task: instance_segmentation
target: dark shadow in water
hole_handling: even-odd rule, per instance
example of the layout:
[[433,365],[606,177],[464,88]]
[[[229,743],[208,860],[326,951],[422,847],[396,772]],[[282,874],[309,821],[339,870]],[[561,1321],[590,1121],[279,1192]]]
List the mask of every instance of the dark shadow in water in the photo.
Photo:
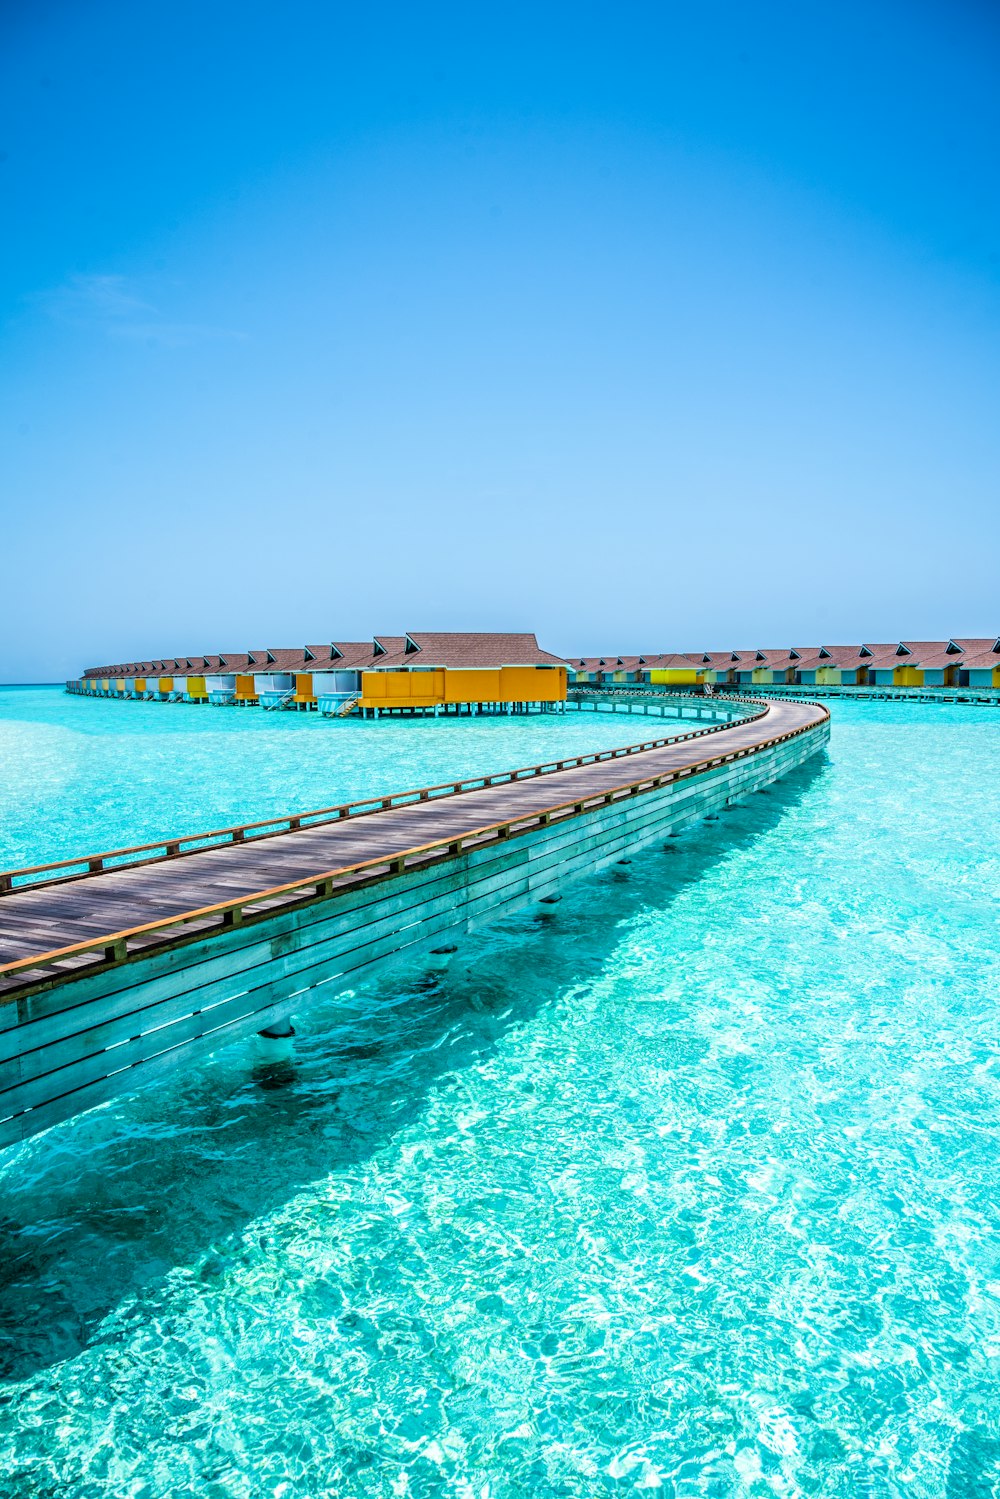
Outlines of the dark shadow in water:
[[698,824],[679,837],[634,854],[629,868],[568,885],[560,904],[506,919],[462,943],[453,957],[399,967],[351,994],[301,1012],[291,1059],[263,1060],[245,1044],[231,1046],[194,1072],[58,1127],[24,1148],[7,1169],[5,1199],[0,1211],[0,1381],[14,1382],[78,1353],[91,1342],[120,1337],[117,1323],[101,1331],[102,1319],[131,1300],[154,1296],[167,1275],[215,1276],[253,1253],[282,1254],[281,1228],[260,1235],[254,1221],[278,1210],[306,1185],[365,1161],[421,1115],[431,1089],[461,1085],[461,1074],[488,1058],[509,1027],[527,1022],[560,993],[595,982],[622,937],[618,927],[648,908],[662,909],[721,859],[767,835],[825,770],[825,754],[731,809],[712,825]]

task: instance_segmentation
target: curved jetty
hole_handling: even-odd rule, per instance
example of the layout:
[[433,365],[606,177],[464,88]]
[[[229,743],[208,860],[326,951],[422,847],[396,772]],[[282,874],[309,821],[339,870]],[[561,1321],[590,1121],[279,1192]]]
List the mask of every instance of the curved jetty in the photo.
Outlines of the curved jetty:
[[825,745],[830,716],[820,703],[764,702],[744,720],[677,737],[492,776],[282,820],[281,832],[261,824],[110,854],[70,863],[0,874],[0,1146],[12,1143],[143,1083],[206,1050],[280,1022],[307,1004],[307,991],[335,983],[346,986],[399,959],[416,957],[529,902],[552,900],[561,881],[593,872],[776,779]]

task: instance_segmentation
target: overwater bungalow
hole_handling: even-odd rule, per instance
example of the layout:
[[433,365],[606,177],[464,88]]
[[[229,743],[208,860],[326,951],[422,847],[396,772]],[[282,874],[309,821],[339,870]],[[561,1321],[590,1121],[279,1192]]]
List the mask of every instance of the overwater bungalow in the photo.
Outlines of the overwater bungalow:
[[872,651],[867,645],[825,646],[820,652],[822,659],[816,678],[818,685],[845,686],[857,686],[867,684],[869,677],[869,667],[873,659]]
[[[646,671],[650,658],[642,655],[619,656],[610,659],[609,667],[610,673],[610,681],[615,684],[639,683],[647,679]],[[609,675],[606,669],[605,674],[605,681],[609,681]]]
[[923,655],[920,662],[924,686],[1000,688],[1000,640],[986,638],[949,640],[944,650],[935,655]]
[[506,711],[566,701],[568,662],[540,648],[534,633],[503,633],[411,632],[403,636],[400,648],[390,651],[383,636],[374,642],[382,648],[371,668],[362,671],[360,707],[363,712],[400,711],[465,712],[497,710]]
[[157,679],[157,695],[160,701],[183,701],[186,696],[186,667],[182,667],[181,660],[167,658],[161,663],[160,673]]
[[319,711],[329,713],[337,710],[333,700],[338,697],[338,706],[342,706],[348,699],[348,693],[340,697],[337,692],[337,664],[343,659],[338,647],[331,643],[324,645],[310,645],[306,649],[310,656],[311,686],[314,703]]
[[868,682],[875,686],[919,687],[925,685],[921,663],[922,658],[935,658],[945,655],[948,641],[926,642],[903,641],[892,647],[878,645],[869,645],[872,655],[868,665]]
[[735,685],[736,673],[741,661],[740,654],[734,651],[717,651],[715,652],[692,653],[692,658],[698,666],[703,683],[711,685]]
[[641,676],[653,685],[680,686],[698,686],[705,678],[698,661],[691,655],[675,652],[665,653],[650,658]]
[[801,649],[793,680],[800,685],[822,686],[859,685],[867,680],[867,662],[870,654],[868,647],[861,645],[829,646]]
[[[754,684],[754,672],[763,671],[766,666],[767,656],[763,649],[743,650],[734,653],[738,659],[735,665],[734,676],[735,684],[747,689]],[[776,651],[775,656],[788,653]]]
[[568,680],[574,685],[595,686],[604,684],[608,673],[613,670],[614,657],[589,657],[575,659],[568,665]]
[[[753,685],[787,685],[796,681],[796,675],[802,652],[794,648],[763,648],[755,651],[749,681]],[[737,673],[737,680],[744,681],[744,663],[740,663]]]
[[262,707],[269,709],[288,707],[315,707],[310,667],[314,657],[308,647],[292,648],[275,647],[249,653],[254,663],[253,686],[257,699]]
[[899,672],[898,679],[894,677],[894,686],[958,686],[959,664],[962,655],[960,647],[951,642],[927,643],[921,645],[907,642],[909,654]]
[[231,704],[235,701],[236,685],[236,673],[228,670],[220,670],[213,673],[206,673],[205,681],[206,689],[210,703],[217,706]]
[[1000,637],[989,643],[984,641],[962,640],[955,642],[963,648],[963,657],[960,667],[960,685],[978,688],[1000,689]]
[[641,655],[612,655],[584,658],[574,658],[568,661],[567,676],[569,685],[582,685],[593,686],[640,683],[649,680],[649,665],[658,658],[654,655]]
[[[181,658],[181,664],[185,671],[183,695],[179,700],[191,703],[200,703],[208,700],[204,673],[204,658],[192,657]],[[175,693],[179,691],[178,678],[175,677]]]
[[152,682],[153,691],[152,696],[159,701],[168,701],[172,698],[173,690],[173,661],[169,665],[165,659],[154,663],[155,673]]
[[254,673],[254,687],[258,702],[263,707],[269,709],[287,706],[294,696],[295,687],[293,674],[276,672]]
[[[253,652],[227,652],[224,657],[227,673],[233,677],[232,704],[236,706],[256,706],[259,702],[253,673],[256,663]],[[263,661],[263,651],[260,657]]]
[[868,686],[892,686],[894,675],[900,664],[901,657],[905,657],[907,653],[900,650],[900,642],[888,643],[879,643],[865,642],[865,648],[869,654],[865,658]]
[[317,659],[314,666],[313,689],[318,702],[319,711],[327,715],[342,713],[358,700],[361,695],[363,673],[377,668],[380,661],[390,654],[395,654],[403,648],[404,637],[382,637],[365,641],[339,641],[331,644],[329,660],[323,660],[315,647]]
[[270,709],[286,705],[294,694],[293,674],[289,671],[280,670],[276,654],[268,648],[254,649],[248,653],[254,700],[262,706]]
[[735,684],[745,688],[762,684],[769,684],[775,681],[785,682],[789,679],[787,672],[787,664],[791,658],[788,648],[758,648],[754,650],[744,650],[734,653],[737,659],[734,665],[733,677]]

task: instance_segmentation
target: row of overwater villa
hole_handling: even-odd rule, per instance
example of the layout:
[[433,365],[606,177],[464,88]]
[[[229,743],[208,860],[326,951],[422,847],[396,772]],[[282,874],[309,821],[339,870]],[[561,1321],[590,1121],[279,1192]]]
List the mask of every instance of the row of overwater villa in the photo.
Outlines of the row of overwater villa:
[[413,633],[397,636],[379,636],[367,641],[168,658],[91,668],[80,678],[67,683],[68,691],[90,696],[315,711],[329,715],[401,713],[519,712],[565,704],[569,662],[540,648],[534,633]]
[[322,712],[327,715],[405,713],[519,712],[564,704],[568,687],[611,688],[626,684],[664,689],[803,689],[826,693],[863,689],[895,694],[943,688],[1000,696],[1000,638],[966,638],[928,642],[905,641],[854,645],[564,658],[541,649],[533,633],[417,633],[376,637],[368,641],[179,657],[91,668],[66,686],[70,692],[91,696]]
[[677,687],[705,685],[745,689],[758,686],[820,688],[866,688],[899,689],[936,688],[1000,690],[1000,637],[919,642],[913,641],[835,646],[741,650],[579,658],[571,661],[570,682],[575,685],[598,686],[632,683]]

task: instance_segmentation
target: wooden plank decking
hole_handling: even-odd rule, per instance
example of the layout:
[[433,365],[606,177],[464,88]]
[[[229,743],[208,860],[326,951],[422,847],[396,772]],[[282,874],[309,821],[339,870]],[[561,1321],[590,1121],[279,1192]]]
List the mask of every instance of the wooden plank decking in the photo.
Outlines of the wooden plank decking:
[[[654,780],[692,773],[723,760],[747,755],[815,726],[829,716],[819,704],[777,699],[760,718],[722,727],[706,736],[530,778],[403,805],[244,842],[233,842],[150,863],[128,865],[42,886],[13,888],[0,899],[0,1002],[24,991],[25,985],[65,981],[97,963],[116,962],[215,925],[256,918],[304,898],[327,898],[351,885],[396,872],[425,860],[457,854],[483,840],[512,835],[549,817],[581,815],[608,796],[626,794]],[[305,892],[300,886],[311,881],[318,887]]]

